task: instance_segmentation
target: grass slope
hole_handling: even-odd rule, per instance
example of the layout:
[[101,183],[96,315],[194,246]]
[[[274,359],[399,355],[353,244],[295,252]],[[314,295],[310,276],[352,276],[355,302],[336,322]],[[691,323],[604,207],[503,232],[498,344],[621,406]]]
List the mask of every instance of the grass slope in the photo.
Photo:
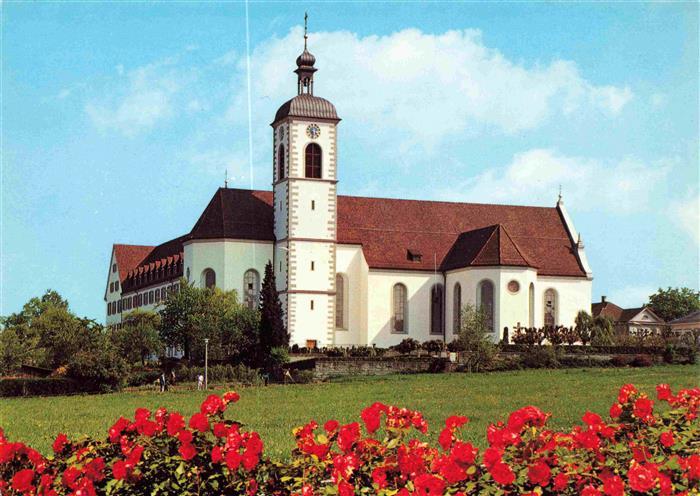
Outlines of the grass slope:
[[[700,381],[700,369],[696,366],[661,366],[641,369],[600,369],[534,370],[481,374],[406,375],[358,378],[324,384],[276,386],[239,389],[242,398],[228,413],[229,417],[237,419],[261,434],[268,454],[283,458],[293,446],[292,428],[313,419],[321,423],[331,418],[344,422],[359,420],[360,409],[376,401],[422,410],[430,425],[429,436],[436,436],[445,418],[452,414],[466,414],[471,420],[465,435],[474,443],[483,446],[486,427],[490,422],[505,418],[514,409],[531,404],[554,414],[550,426],[567,427],[578,422],[586,409],[606,415],[620,385],[630,382],[652,394],[657,383],[669,383],[673,388],[697,386]],[[208,393],[182,390],[162,394],[155,392],[131,392],[102,395],[15,399],[0,399],[0,425],[11,439],[25,442],[47,454],[56,434],[62,431],[73,439],[85,434],[104,438],[110,425],[121,415],[130,417],[136,407],[156,408],[162,406],[191,415]],[[220,393],[229,388],[218,386],[213,391]]]

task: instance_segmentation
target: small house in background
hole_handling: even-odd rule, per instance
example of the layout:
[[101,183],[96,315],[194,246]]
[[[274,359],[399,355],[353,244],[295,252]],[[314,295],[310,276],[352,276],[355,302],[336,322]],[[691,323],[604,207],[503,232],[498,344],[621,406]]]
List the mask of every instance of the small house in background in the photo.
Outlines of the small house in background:
[[605,296],[601,296],[601,302],[592,304],[591,309],[591,313],[594,318],[599,316],[608,317],[613,320],[617,333],[636,334],[642,332],[655,334],[660,333],[666,324],[664,320],[654,313],[649,307],[645,306],[625,309],[618,306],[611,302],[607,301]]
[[700,311],[695,311],[685,316],[669,321],[667,325],[670,327],[672,334],[678,336],[691,335],[696,344],[697,344],[700,339]]

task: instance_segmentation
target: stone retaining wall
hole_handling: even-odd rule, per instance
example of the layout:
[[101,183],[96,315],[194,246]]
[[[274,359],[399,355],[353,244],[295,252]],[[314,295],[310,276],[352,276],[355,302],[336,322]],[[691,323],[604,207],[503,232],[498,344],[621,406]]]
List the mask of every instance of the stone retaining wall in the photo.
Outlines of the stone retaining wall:
[[333,377],[368,375],[384,375],[402,373],[423,373],[435,371],[444,371],[449,364],[446,359],[427,357],[402,357],[389,358],[362,358],[358,357],[322,358],[314,359],[314,377],[318,380],[323,380]]

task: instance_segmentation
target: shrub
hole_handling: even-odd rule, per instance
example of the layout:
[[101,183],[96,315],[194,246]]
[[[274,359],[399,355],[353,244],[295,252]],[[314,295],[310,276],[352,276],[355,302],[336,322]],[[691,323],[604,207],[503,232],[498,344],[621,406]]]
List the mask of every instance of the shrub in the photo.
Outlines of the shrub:
[[142,386],[151,385],[155,383],[161,375],[161,371],[157,370],[142,370],[140,371],[132,371],[127,377],[126,382],[126,386],[131,387],[138,387]]
[[422,343],[421,346],[422,349],[431,353],[437,353],[443,351],[444,347],[445,347],[443,341],[439,340],[430,340]]
[[614,355],[611,360],[611,364],[616,367],[625,367],[631,365],[634,358],[628,355]]
[[416,340],[411,338],[404,338],[399,344],[391,347],[400,353],[407,354],[419,349],[421,344]]
[[296,447],[287,461],[276,461],[265,457],[261,436],[224,416],[228,407],[238,399],[238,394],[210,395],[189,419],[160,407],[155,413],[139,407],[133,419],[121,418],[109,429],[107,440],[86,438],[75,442],[60,433],[53,444],[53,456],[46,457],[20,442],[9,442],[0,428],[0,490],[4,494],[50,494],[56,496],[79,494],[190,494],[271,495],[361,495],[397,496],[541,494],[546,495],[697,494],[700,487],[700,456],[697,452],[697,411],[700,404],[700,388],[680,390],[675,395],[667,384],[657,386],[656,402],[630,384],[622,386],[607,419],[589,411],[582,416],[582,424],[558,431],[547,424],[551,416],[534,406],[525,406],[487,428],[488,447],[483,452],[464,439],[468,417],[455,415],[446,419],[436,446],[424,441],[429,425],[419,411],[376,403],[362,410],[361,421],[343,425],[332,419],[320,426],[314,420],[293,430]]
[[631,364],[636,367],[651,367],[654,363],[653,358],[649,355],[636,355],[633,360]]
[[4,379],[0,380],[0,397],[33,396],[46,396],[63,395],[95,391],[87,384],[83,384],[74,380],[66,378],[16,378],[12,379]]
[[305,384],[314,382],[315,379],[313,370],[292,370],[291,373],[294,382],[300,384]]
[[525,368],[558,368],[560,364],[554,347],[548,346],[536,347],[526,353],[522,359],[522,363]]

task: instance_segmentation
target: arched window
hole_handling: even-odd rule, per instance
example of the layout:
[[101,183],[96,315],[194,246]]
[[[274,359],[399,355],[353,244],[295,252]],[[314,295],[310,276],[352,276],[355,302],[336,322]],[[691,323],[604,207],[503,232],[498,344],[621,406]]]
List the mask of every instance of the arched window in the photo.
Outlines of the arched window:
[[305,152],[305,176],[308,178],[322,178],[322,154],[320,146],[314,142],[307,145]]
[[244,275],[244,304],[250,309],[255,309],[258,305],[259,300],[260,282],[259,275],[257,271],[253,269],[248,269]]
[[557,300],[557,296],[555,290],[550,288],[545,291],[544,298],[544,326],[555,326],[556,324]]
[[277,158],[278,164],[278,180],[284,179],[285,175],[285,153],[284,146],[280,145],[278,149],[278,154]]
[[483,311],[485,315],[486,326],[492,333],[494,329],[494,284],[489,280],[484,280],[479,283],[477,291],[477,307]]
[[453,297],[453,334],[457,334],[461,327],[461,285],[457,282],[454,286]]
[[430,330],[431,334],[442,334],[443,330],[443,288],[441,284],[435,284],[431,290],[431,304],[430,308],[431,326]]
[[344,300],[345,296],[345,277],[341,274],[336,274],[336,283],[335,306],[335,327],[339,329],[346,329],[345,320],[345,304]]
[[535,300],[534,291],[534,284],[530,282],[529,289],[529,302],[528,325],[530,327],[534,327]]
[[407,322],[408,310],[407,291],[406,286],[400,283],[394,285],[393,290],[392,323],[392,332],[399,333],[407,333]]
[[202,272],[201,281],[201,285],[205,288],[214,288],[216,285],[216,275],[213,269],[207,268]]

